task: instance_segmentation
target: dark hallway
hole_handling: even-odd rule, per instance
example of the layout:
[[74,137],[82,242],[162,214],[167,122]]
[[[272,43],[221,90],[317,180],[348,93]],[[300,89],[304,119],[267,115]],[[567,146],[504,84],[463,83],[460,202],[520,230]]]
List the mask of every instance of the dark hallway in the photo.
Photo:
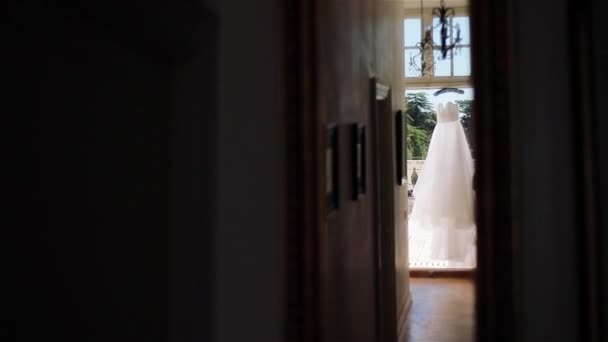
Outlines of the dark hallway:
[[[6,218],[2,225],[10,252],[6,314],[10,317],[11,341],[112,342],[388,342],[421,341],[536,342],[608,342],[608,108],[603,98],[608,86],[607,2],[595,0],[470,0],[472,79],[476,95],[475,121],[477,220],[479,227],[476,276],[472,281],[409,278],[407,242],[407,190],[402,160],[407,155],[403,30],[404,6],[419,0],[234,0],[116,1],[9,1],[9,34],[6,40],[5,160]],[[440,2],[423,0],[429,9]]]

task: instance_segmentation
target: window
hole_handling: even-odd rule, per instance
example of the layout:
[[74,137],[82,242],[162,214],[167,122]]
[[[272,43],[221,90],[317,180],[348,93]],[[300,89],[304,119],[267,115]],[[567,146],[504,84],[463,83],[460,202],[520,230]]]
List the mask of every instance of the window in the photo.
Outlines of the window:
[[[457,77],[462,78],[468,78],[471,73],[471,66],[470,57],[471,53],[470,40],[470,27],[468,15],[460,15],[450,18],[451,26],[459,26],[461,38],[460,48],[450,51],[447,59],[441,60],[438,58],[439,52],[435,51],[435,57],[434,78],[444,79]],[[411,57],[417,58],[416,63],[420,66],[422,57],[418,56],[420,52],[416,44],[422,40],[425,31],[422,27],[429,27],[432,22],[433,29],[433,39],[437,45],[440,41],[440,36],[439,29],[435,27],[438,25],[438,18],[432,16],[430,11],[424,17],[406,15],[404,22],[404,47],[405,77],[409,79],[421,78],[421,72],[410,66]],[[451,37],[455,36],[455,32],[450,32]],[[457,9],[457,13],[463,11]]]
[[416,46],[421,40],[423,30],[422,29],[422,21],[420,17],[415,18],[406,18],[404,21],[405,64],[405,77],[421,77],[421,72],[410,68],[409,65],[410,60],[416,56],[419,52],[419,50]]

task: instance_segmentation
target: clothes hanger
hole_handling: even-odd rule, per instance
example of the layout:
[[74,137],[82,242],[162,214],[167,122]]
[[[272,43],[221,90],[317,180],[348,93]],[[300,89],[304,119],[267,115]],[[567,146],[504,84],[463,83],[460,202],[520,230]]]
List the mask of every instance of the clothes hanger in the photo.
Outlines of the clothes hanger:
[[452,92],[460,94],[464,94],[464,90],[463,90],[456,88],[442,88],[434,93],[433,95],[436,96],[440,95],[445,93]]

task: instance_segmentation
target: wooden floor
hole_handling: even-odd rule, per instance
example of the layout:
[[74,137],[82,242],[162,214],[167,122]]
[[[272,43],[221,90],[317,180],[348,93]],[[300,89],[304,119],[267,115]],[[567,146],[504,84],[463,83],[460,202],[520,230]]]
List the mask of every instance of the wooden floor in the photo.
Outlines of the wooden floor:
[[468,342],[474,340],[474,287],[472,279],[426,278],[411,278],[411,291],[413,302],[409,318],[407,322],[407,334],[398,342]]

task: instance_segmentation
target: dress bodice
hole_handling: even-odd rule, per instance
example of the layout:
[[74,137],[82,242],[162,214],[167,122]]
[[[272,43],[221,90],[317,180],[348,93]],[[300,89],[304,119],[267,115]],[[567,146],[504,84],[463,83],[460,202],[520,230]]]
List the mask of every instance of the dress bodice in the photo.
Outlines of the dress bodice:
[[445,103],[447,104],[439,103],[437,110],[437,122],[440,123],[451,122],[459,120],[458,105],[452,102]]

